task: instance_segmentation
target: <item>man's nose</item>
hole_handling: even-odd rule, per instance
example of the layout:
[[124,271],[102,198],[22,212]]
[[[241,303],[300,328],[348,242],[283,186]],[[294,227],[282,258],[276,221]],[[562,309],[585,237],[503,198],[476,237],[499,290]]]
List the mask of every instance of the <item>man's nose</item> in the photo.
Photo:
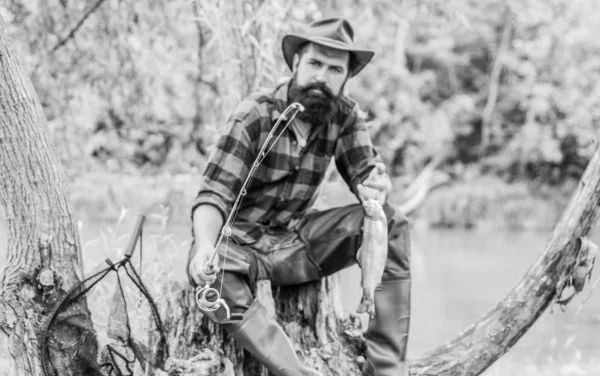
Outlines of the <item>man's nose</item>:
[[327,83],[327,68],[325,67],[323,67],[317,71],[315,77],[315,81],[316,81],[320,83]]

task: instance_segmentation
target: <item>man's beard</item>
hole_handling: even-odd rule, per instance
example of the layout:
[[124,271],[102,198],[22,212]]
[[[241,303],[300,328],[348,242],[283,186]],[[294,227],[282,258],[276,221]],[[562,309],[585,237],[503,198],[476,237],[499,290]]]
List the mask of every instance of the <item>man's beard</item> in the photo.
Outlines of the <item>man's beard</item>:
[[[340,96],[336,96],[324,83],[311,83],[301,87],[297,83],[297,77],[295,74],[292,78],[288,94],[288,103],[298,102],[303,105],[306,110],[298,113],[297,118],[312,125],[329,124],[337,112]],[[311,92],[311,90],[320,90],[320,92]]]

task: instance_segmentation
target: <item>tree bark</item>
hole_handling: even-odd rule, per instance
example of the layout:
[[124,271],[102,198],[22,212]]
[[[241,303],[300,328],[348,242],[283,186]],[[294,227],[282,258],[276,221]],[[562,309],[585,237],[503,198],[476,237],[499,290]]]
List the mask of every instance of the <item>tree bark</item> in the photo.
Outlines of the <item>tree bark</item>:
[[[4,21],[0,18],[0,201],[5,209],[8,228],[8,243],[7,262],[0,279],[0,375],[42,375],[38,348],[38,336],[41,326],[51,307],[64,291],[73,287],[81,278],[81,266],[80,241],[68,199],[67,189],[54,146],[48,140],[46,120],[30,80],[21,67],[9,42]],[[78,316],[86,330],[91,328],[90,316],[84,301],[71,309],[71,313]],[[60,339],[56,338],[58,345],[71,340],[67,334]],[[50,356],[58,360],[62,355],[53,351]],[[75,369],[66,374],[78,374]],[[41,271],[42,281],[36,280]]]
[[[479,375],[490,366],[513,346],[553,301],[559,301],[564,290],[572,286],[579,292],[585,280],[577,271],[586,258],[590,269],[594,254],[583,250],[581,239],[587,235],[594,222],[600,199],[600,148],[589,163],[580,183],[561,219],[556,226],[545,251],[513,290],[484,316],[453,340],[410,362],[410,375],[464,376]],[[258,292],[258,298],[271,309],[305,358],[306,363],[313,366],[325,375],[360,375],[360,364],[366,347],[355,317],[343,318],[338,288],[338,279],[335,275],[318,282],[292,287],[270,289],[268,284]],[[220,349],[235,365],[236,375],[268,374],[255,361],[244,356],[244,352],[217,327],[204,319],[195,304],[190,286],[171,284],[163,296],[167,299],[160,303],[166,328],[169,332],[172,354],[177,357],[188,358],[204,346]]]
[[[291,287],[272,287],[268,281],[260,281],[256,298],[266,307],[270,314],[275,316],[291,338],[303,360],[309,365],[327,375],[359,375],[361,363],[359,359],[364,350],[364,339],[359,327],[360,320],[356,317],[344,319],[340,296],[338,275],[334,275],[317,282]],[[224,331],[204,317],[196,305],[193,288],[186,284],[170,282],[166,284],[162,292],[159,307],[165,329],[168,333],[168,341],[172,357],[178,359],[190,359],[208,347],[226,358],[234,364],[235,375],[268,375],[267,370],[235,343]]]

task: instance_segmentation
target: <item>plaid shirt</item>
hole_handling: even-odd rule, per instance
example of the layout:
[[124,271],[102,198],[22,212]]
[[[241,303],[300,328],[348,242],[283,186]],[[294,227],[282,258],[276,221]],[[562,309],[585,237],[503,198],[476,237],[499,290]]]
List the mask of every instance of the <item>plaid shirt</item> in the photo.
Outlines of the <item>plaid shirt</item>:
[[[306,146],[301,150],[291,126],[287,128],[256,170],[248,185],[247,194],[243,197],[232,227],[235,240],[242,244],[257,241],[266,227],[284,227],[307,211],[315,201],[318,190],[332,157],[334,157],[337,169],[354,194],[358,193],[355,187],[364,180],[376,163],[381,161],[373,145],[363,119],[359,117],[357,103],[345,96],[340,99],[339,111],[330,124],[323,124],[312,129]],[[255,159],[273,126],[288,104],[288,81],[274,89],[253,94],[240,103],[228,121],[223,133],[210,157],[202,178],[201,185],[192,210],[203,204],[210,204],[219,209],[225,220],[228,216]],[[287,122],[283,120],[271,141],[275,139]]]

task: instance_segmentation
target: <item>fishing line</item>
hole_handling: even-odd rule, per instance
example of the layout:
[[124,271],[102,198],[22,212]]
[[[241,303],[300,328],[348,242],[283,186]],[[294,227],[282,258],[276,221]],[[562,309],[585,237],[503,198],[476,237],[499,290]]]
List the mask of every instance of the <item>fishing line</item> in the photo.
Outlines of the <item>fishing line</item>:
[[[210,261],[205,264],[203,270],[205,274],[214,274],[214,261],[218,254],[218,249],[224,237],[226,238],[224,255],[222,265],[221,286],[219,291],[211,287],[208,283],[203,287],[198,287],[196,294],[196,301],[201,310],[212,312],[218,310],[222,305],[225,309],[229,319],[230,311],[226,303],[221,297],[222,290],[224,283],[225,264],[227,259],[229,238],[232,233],[231,225],[239,210],[241,202],[247,193],[247,188],[252,177],[260,165],[298,113],[304,111],[304,107],[300,103],[294,102],[287,107],[279,117],[277,121],[268,135],[251,167],[249,172],[237,196],[231,211],[220,233],[215,246],[215,251]],[[288,120],[268,149],[269,142],[273,137],[283,119]],[[293,112],[289,120],[286,119],[289,112]]]

